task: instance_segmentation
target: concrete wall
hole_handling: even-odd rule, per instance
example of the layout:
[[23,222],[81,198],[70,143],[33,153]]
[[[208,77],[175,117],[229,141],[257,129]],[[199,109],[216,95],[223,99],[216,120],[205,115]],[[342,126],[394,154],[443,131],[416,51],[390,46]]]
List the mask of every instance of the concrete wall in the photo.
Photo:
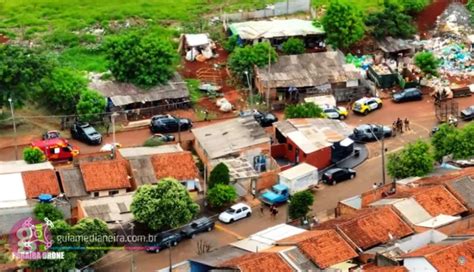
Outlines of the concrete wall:
[[271,146],[271,156],[274,158],[286,158],[287,150],[287,145],[285,144],[275,144]]
[[[114,191],[116,190],[108,190],[104,191],[98,191],[99,195],[98,197],[103,197],[107,196],[111,196],[110,192]],[[127,189],[117,189],[118,193],[115,195],[121,195],[126,193],[127,191]],[[92,197],[97,197],[93,194],[97,192],[91,192],[90,195]]]
[[341,202],[338,202],[336,209],[336,217],[337,217],[345,215],[349,215],[354,214],[359,210],[355,208],[345,204]]

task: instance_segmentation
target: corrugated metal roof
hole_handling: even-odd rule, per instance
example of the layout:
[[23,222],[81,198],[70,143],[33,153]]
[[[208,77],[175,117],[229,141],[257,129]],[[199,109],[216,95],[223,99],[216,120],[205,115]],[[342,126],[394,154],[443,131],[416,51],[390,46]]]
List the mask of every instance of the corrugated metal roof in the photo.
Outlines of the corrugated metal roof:
[[463,199],[468,205],[470,208],[474,208],[474,181],[469,177],[465,177],[456,181],[452,182],[451,186]]
[[11,201],[24,200],[27,198],[26,195],[23,181],[21,173],[13,173],[9,174],[4,174],[0,175],[0,184],[2,189],[0,191],[0,202],[7,201]]
[[[127,222],[132,220],[133,216],[130,210],[130,206],[132,202],[133,193],[127,193],[127,194],[111,196],[112,197],[104,197],[81,200],[79,205],[83,207],[86,212],[85,217],[98,218],[107,222],[107,223],[111,223],[116,221],[123,222]],[[125,207],[127,210],[127,212],[120,211]]]
[[431,219],[416,224],[417,226],[431,228],[437,228],[442,226],[447,225],[455,221],[461,220],[461,216],[453,216],[441,214],[440,215],[430,218]]
[[412,198],[408,198],[401,201],[394,203],[393,205],[402,215],[404,217],[413,224],[417,224],[424,221],[428,220],[432,218],[430,214],[414,199]]
[[202,34],[184,34],[185,40],[186,40],[186,44],[191,47],[199,46],[209,44],[209,34],[205,33],[200,33]]
[[312,172],[316,170],[317,172],[317,168],[313,166],[306,163],[302,163],[291,168],[279,173],[279,176],[283,177],[287,179],[292,180],[305,175]]
[[301,131],[295,131],[287,134],[288,138],[298,146],[304,153],[309,154],[319,149],[325,147],[321,145],[318,146],[309,141]]
[[168,145],[163,145],[155,147],[140,147],[122,148],[118,149],[119,152],[123,157],[128,159],[132,157],[147,156],[151,156],[151,155],[167,153],[178,152],[183,151],[183,150],[179,144],[172,144]]
[[253,40],[263,38],[290,37],[297,36],[320,35],[325,33],[323,29],[314,26],[312,21],[296,19],[291,19],[287,20],[273,20],[251,21],[230,24],[230,28],[233,33],[239,35],[240,38],[244,40]]
[[88,194],[85,189],[83,178],[79,168],[76,167],[71,169],[58,169],[60,176],[64,192],[67,197],[76,197],[87,196]]

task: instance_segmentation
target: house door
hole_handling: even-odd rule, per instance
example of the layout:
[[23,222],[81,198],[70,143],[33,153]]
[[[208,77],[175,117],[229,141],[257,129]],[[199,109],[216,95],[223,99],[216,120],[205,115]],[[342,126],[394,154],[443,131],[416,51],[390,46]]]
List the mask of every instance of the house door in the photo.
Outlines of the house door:
[[300,161],[299,157],[299,153],[300,153],[298,148],[296,148],[295,151],[295,161],[297,165]]

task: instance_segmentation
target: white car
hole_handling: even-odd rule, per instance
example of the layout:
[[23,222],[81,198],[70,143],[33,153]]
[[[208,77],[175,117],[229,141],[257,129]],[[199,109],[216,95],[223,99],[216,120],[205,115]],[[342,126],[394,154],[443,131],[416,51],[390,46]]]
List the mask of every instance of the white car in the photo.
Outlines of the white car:
[[243,203],[239,203],[232,206],[228,209],[220,214],[218,219],[223,222],[226,223],[231,223],[246,217],[250,217],[252,213],[252,212],[251,208],[247,205]]

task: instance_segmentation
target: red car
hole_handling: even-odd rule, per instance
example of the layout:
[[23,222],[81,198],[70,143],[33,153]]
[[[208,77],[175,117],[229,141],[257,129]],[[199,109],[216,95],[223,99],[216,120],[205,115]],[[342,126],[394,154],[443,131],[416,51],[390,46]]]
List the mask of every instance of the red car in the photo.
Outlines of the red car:
[[54,139],[41,140],[35,141],[31,143],[32,146],[40,149],[44,153],[48,160],[53,161],[70,160],[79,153],[79,150],[71,145],[69,143],[66,139],[60,138],[52,138]]

